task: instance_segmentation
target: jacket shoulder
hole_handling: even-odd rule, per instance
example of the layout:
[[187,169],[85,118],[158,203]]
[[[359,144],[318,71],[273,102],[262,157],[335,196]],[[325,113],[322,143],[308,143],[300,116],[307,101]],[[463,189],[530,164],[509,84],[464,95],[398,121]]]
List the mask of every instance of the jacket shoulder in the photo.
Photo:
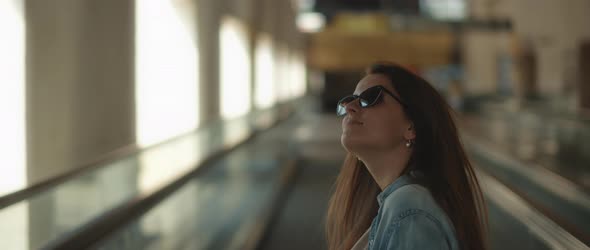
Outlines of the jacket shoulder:
[[[440,246],[441,244],[448,247],[448,249],[458,249],[458,245],[452,223],[444,211],[436,202],[428,189],[421,185],[417,184],[408,184],[399,188],[385,198],[380,209],[381,216],[376,224],[374,249],[389,249],[389,247],[381,247],[385,245],[399,246],[403,249],[431,249],[434,247],[418,247],[417,242],[423,241],[430,246]],[[428,234],[432,237],[427,240],[417,235],[423,235]],[[417,247],[410,247],[406,244],[413,244]],[[437,239],[433,238],[435,235],[439,235]]]
[[389,217],[388,220],[399,220],[406,216],[413,214],[417,211],[430,215],[437,219],[444,217],[445,213],[436,202],[430,192],[424,187],[418,184],[410,184],[403,186],[396,190],[385,199],[383,205],[384,217]]

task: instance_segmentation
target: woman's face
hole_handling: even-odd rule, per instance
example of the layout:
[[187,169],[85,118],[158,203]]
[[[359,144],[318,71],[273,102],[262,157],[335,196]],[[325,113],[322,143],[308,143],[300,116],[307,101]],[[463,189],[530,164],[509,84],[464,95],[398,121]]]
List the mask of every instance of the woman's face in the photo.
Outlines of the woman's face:
[[[408,128],[411,124],[404,114],[401,104],[388,94],[384,92],[381,94],[380,101],[376,105],[365,108],[360,107],[358,99],[345,105],[347,113],[342,120],[342,128],[341,143],[349,152],[358,154],[368,150],[372,152],[379,151],[387,151],[404,145],[407,139],[413,139],[414,135]],[[376,85],[380,85],[399,97],[399,95],[386,76],[379,74],[369,74],[360,80],[353,94],[358,95],[367,89]]]

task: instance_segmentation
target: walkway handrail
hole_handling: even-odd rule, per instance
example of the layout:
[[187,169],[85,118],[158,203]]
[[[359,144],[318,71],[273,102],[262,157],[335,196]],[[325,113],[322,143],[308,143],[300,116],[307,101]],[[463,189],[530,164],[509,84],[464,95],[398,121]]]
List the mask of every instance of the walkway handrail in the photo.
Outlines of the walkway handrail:
[[0,210],[19,202],[27,199],[37,194],[44,192],[62,184],[67,181],[89,172],[95,170],[108,166],[108,164],[129,156],[137,154],[181,138],[189,134],[191,134],[205,127],[209,126],[219,121],[213,121],[202,126],[196,129],[173,137],[147,147],[141,148],[134,144],[127,145],[105,154],[97,158],[64,173],[39,182],[24,188],[2,196],[0,196]]
[[538,210],[535,205],[529,203],[498,179],[490,175],[484,170],[478,169],[477,174],[482,184],[486,187],[483,191],[489,200],[499,206],[507,213],[527,227],[528,231],[553,249],[586,249],[587,247],[582,241],[564,229],[554,221]]
[[[251,140],[263,130],[273,127],[291,116],[292,112],[288,109],[287,112],[281,112],[277,118],[270,127],[261,129],[255,127],[246,139],[227,145],[221,149],[207,156],[188,171],[180,176],[180,177],[162,185],[155,190],[141,194],[129,201],[110,210],[95,218],[90,222],[76,230],[63,235],[59,238],[47,244],[43,249],[84,249],[89,248],[105,237],[146,212],[159,203],[190,180],[198,176],[214,162],[233,150]],[[279,107],[279,112],[283,110]]]
[[[493,145],[476,139],[476,137],[465,131],[463,134],[465,144],[469,153],[474,161],[479,167],[480,172],[492,177],[507,188],[513,193],[517,195],[529,205],[538,211],[542,212],[543,216],[554,222],[559,228],[559,230],[564,230],[579,240],[587,244],[590,240],[590,236],[586,230],[576,225],[568,218],[564,218],[565,212],[552,208],[545,202],[541,202],[535,192],[541,190],[547,195],[551,194],[554,197],[558,197],[564,202],[569,202],[573,208],[586,211],[590,205],[588,195],[582,191],[584,189],[571,182],[554,174],[554,173],[532,163],[525,164],[518,160],[505,155]],[[521,185],[524,180],[534,184],[535,189],[523,189]],[[505,178],[506,175],[524,178],[518,184],[509,178]],[[482,162],[494,162],[494,167],[484,167]],[[565,235],[560,231],[559,235]],[[568,195],[563,195],[564,191]],[[552,229],[544,229],[549,231]]]

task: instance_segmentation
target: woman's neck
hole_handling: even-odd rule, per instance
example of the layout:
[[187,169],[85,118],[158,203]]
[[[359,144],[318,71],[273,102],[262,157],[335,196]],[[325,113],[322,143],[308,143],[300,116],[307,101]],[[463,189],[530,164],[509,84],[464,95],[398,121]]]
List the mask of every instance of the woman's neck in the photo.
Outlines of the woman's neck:
[[411,152],[407,147],[401,146],[389,151],[375,151],[362,154],[358,156],[359,158],[364,164],[382,191],[399,177],[407,165],[410,157]]

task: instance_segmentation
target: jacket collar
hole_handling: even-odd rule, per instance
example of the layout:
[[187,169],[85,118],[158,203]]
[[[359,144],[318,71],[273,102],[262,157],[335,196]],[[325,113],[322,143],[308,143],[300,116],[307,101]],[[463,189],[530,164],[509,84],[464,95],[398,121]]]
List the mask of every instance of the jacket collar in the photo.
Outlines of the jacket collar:
[[422,177],[423,173],[418,170],[413,170],[399,177],[392,183],[385,188],[377,197],[378,202],[379,206],[381,206],[386,198],[392,193],[396,190],[405,185],[417,183],[417,178]]

